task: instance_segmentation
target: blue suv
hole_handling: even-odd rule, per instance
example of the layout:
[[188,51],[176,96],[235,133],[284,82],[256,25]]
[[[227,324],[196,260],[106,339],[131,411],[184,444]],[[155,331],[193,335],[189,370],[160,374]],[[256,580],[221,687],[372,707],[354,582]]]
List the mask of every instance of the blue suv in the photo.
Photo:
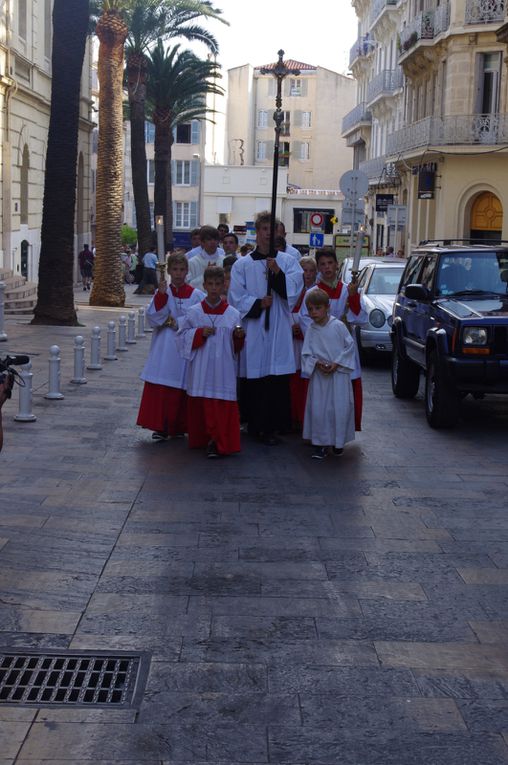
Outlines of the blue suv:
[[425,409],[428,422],[433,428],[452,427],[458,419],[460,400],[468,394],[480,399],[487,393],[508,393],[508,247],[493,245],[462,245],[443,242],[423,244],[413,251],[404,270],[393,310],[392,339],[392,390],[398,398],[413,398],[418,391],[421,370],[425,373]]

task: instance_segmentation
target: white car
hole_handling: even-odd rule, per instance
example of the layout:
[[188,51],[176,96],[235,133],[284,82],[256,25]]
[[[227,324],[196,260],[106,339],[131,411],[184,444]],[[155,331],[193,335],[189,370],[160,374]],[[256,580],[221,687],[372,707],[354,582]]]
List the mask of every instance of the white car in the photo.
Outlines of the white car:
[[[352,280],[352,272],[353,258],[347,256],[339,265],[339,273],[341,281],[347,284]],[[360,258],[359,267],[359,273],[368,265],[372,263],[382,263],[387,261],[384,257],[372,256]]]
[[364,357],[370,352],[387,353],[392,351],[392,345],[390,334],[393,305],[398,291],[400,280],[406,264],[405,259],[379,259],[368,265],[362,270],[359,276],[359,287],[369,319],[368,323],[357,327],[356,333],[359,350]]

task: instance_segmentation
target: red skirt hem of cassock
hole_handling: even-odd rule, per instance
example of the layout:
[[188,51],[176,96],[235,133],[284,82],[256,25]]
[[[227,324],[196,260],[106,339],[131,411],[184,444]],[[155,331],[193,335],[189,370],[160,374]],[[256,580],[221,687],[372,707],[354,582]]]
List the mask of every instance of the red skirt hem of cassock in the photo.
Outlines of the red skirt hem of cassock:
[[187,432],[187,408],[186,403],[187,395],[185,390],[153,383],[145,382],[137,420],[137,425],[147,429],[164,433],[171,436],[175,436]]
[[230,401],[200,397],[187,396],[188,443],[190,448],[205,448],[210,441],[214,441],[220,454],[229,454],[239,452],[241,448],[240,441],[240,425],[238,405],[236,401]]
[[300,369],[290,376],[290,388],[291,410],[291,415],[293,424],[303,426],[305,407],[309,383],[309,379],[302,378]]

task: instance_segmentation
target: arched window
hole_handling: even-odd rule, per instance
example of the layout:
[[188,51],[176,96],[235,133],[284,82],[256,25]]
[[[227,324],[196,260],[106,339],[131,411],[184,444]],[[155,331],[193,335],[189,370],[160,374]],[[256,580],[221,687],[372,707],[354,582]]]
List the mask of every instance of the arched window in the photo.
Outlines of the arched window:
[[20,223],[28,225],[29,220],[29,153],[28,146],[25,144],[23,151],[20,175]]

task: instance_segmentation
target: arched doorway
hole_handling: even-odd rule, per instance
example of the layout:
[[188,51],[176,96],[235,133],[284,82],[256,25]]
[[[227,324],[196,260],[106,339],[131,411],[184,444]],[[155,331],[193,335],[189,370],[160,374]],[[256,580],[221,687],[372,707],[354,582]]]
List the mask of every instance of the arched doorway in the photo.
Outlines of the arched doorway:
[[472,203],[470,217],[470,236],[472,240],[480,242],[487,241],[500,242],[502,237],[503,215],[503,210],[502,203],[496,195],[489,191],[484,191],[477,196]]

